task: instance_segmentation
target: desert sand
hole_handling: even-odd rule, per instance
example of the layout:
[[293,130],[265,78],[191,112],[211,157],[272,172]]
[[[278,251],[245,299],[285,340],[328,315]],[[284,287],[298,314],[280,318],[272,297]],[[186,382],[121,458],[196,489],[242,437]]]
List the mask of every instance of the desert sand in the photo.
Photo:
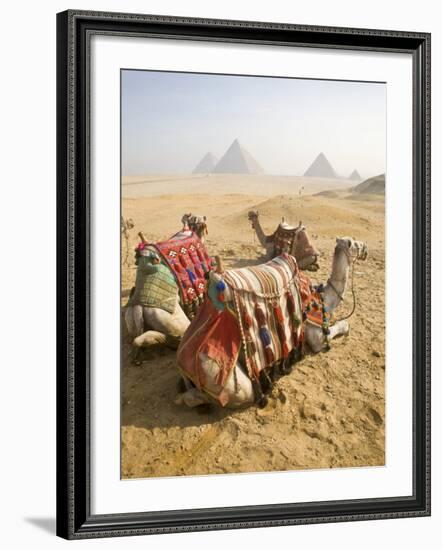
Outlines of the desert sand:
[[[261,223],[267,233],[272,233],[283,216],[287,222],[295,224],[302,220],[321,255],[319,272],[309,274],[314,283],[325,282],[329,275],[336,236],[350,236],[367,242],[370,251],[368,261],[357,264],[355,269],[356,311],[350,320],[350,335],[332,341],[330,351],[316,355],[308,354],[298,363],[292,373],[277,382],[268,406],[262,410],[256,407],[235,411],[218,408],[202,412],[174,404],[178,376],[174,351],[164,348],[149,350],[141,366],[133,366],[128,359],[129,345],[125,342],[123,348],[122,385],[122,478],[129,478],[365,466],[382,466],[385,459],[385,347],[384,275],[385,263],[384,227],[384,197],[375,195],[356,196],[346,192],[351,181],[261,176],[161,176],[126,178],[123,182],[122,214],[135,222],[130,234],[128,254],[124,239],[122,245],[122,305],[136,277],[133,256],[138,231],[143,231],[151,241],[164,240],[180,229],[180,219],[184,212],[207,215],[208,221],[207,249],[211,255],[221,255],[227,267],[239,267],[263,262],[263,252],[247,220],[249,209],[259,209]],[[335,312],[338,318],[352,310],[352,297],[348,291],[344,304]]]

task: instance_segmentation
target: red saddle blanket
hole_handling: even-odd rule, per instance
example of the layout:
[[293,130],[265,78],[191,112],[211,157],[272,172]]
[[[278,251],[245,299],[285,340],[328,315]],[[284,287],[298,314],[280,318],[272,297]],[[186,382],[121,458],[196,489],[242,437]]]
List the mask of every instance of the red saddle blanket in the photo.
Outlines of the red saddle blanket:
[[[208,392],[224,406],[229,398],[225,395],[224,388],[225,384],[238,358],[241,345],[241,338],[236,319],[226,308],[222,311],[214,306],[210,299],[206,299],[198,311],[191,324],[191,329],[186,331],[181,341],[177,354],[177,360],[180,371],[192,381],[198,389]],[[203,356],[209,357],[216,365],[217,373],[207,370],[208,366],[201,360]]]
[[204,245],[195,233],[179,232],[166,241],[151,244],[157,251],[165,263],[169,266],[175,277],[179,289],[182,305],[201,303],[205,293],[207,285],[205,275],[211,270],[212,266],[211,260],[206,250]]

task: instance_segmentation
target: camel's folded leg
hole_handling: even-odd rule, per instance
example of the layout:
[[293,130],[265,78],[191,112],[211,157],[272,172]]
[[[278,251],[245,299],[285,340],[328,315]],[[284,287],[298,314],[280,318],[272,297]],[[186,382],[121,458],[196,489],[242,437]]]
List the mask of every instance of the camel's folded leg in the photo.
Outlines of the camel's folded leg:
[[342,320],[337,322],[332,326],[330,328],[329,340],[341,335],[348,335],[349,331],[349,325],[347,321],[346,320]]
[[133,338],[143,334],[144,328],[143,312],[142,307],[137,305],[138,306],[127,306],[125,313],[125,320],[127,328],[129,335]]
[[150,330],[138,336],[133,340],[132,355],[132,361],[135,365],[139,366],[142,362],[141,355],[141,348],[147,348],[151,346],[165,344],[166,342],[166,336],[162,333],[155,331]]
[[205,396],[203,392],[202,392],[196,388],[192,388],[184,392],[179,394],[175,399],[175,404],[179,405],[184,404],[190,407],[195,407],[200,405],[210,403],[209,399]]
[[155,345],[166,344],[167,340],[166,335],[160,332],[152,330],[150,330],[136,337],[133,342],[134,346],[139,348],[144,347],[149,347]]

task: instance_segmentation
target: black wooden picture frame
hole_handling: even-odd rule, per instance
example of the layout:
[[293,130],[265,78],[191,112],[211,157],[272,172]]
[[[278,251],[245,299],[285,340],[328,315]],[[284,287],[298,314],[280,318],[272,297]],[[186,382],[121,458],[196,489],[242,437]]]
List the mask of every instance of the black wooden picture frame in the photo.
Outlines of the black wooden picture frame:
[[[426,33],[323,27],[255,22],[196,19],[163,16],[92,12],[69,10],[57,15],[57,317],[57,535],[70,539],[254,527],[423,516],[430,515],[430,35]],[[168,39],[216,41],[293,46],[405,53],[413,54],[413,218],[413,337],[413,495],[408,497],[394,496],[385,498],[272,505],[254,505],[238,507],[92,515],[90,508],[90,323],[89,262],[90,246],[89,221],[92,214],[89,205],[89,156],[88,97],[89,43],[93,34],[161,37]]]

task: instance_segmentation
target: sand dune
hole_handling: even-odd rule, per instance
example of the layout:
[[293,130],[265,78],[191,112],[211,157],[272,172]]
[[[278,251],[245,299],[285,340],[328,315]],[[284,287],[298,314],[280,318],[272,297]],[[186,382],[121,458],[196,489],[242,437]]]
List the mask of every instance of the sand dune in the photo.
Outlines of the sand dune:
[[[311,277],[314,282],[327,281],[336,236],[348,235],[367,241],[370,251],[369,260],[356,266],[357,309],[350,321],[351,335],[333,342],[330,352],[305,357],[291,374],[278,380],[269,406],[262,410],[254,407],[234,412],[219,409],[203,414],[175,405],[177,373],[174,352],[167,349],[150,350],[140,368],[130,365],[126,357],[129,347],[124,346],[122,409],[122,473],[125,478],[139,477],[363,466],[384,464],[384,378],[385,372],[384,337],[384,202],[378,197],[370,202],[334,197],[308,195],[299,197],[298,193],[280,192],[281,180],[273,185],[268,176],[266,194],[258,180],[262,176],[242,177],[238,187],[224,175],[208,190],[197,177],[170,183],[180,190],[167,197],[163,184],[152,187],[150,183],[134,185],[145,193],[146,186],[151,189],[151,196],[127,197],[124,187],[123,216],[133,218],[135,226],[131,233],[130,250],[136,243],[136,233],[142,229],[151,240],[165,239],[179,229],[181,215],[187,211],[207,215],[209,231],[207,246],[211,255],[221,254],[228,268],[262,262],[262,250],[247,220],[247,211],[258,208],[264,230],[270,234],[283,216],[288,223],[304,222],[322,255],[320,270]],[[136,275],[131,249],[127,263],[123,262],[123,291],[130,288]],[[336,315],[343,315],[351,309],[350,294]],[[318,180],[310,185],[317,192],[324,183]]]
[[136,198],[148,196],[156,196],[166,194],[207,194],[208,190],[211,194],[248,194],[268,196],[283,194],[299,194],[300,189],[303,195],[316,193],[325,189],[351,187],[353,182],[343,179],[317,178],[290,176],[273,176],[262,174],[221,174],[165,175],[127,177],[123,178],[122,192],[124,198]]

